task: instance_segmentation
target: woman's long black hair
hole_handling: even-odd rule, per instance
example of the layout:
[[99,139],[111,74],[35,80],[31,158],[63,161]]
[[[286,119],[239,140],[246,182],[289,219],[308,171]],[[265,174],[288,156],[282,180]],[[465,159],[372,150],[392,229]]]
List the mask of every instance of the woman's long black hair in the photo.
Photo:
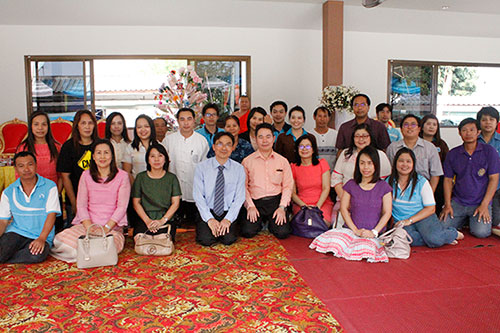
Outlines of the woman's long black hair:
[[121,113],[117,112],[112,112],[106,119],[105,134],[105,138],[110,139],[112,138],[111,129],[111,124],[114,118],[118,116],[119,117],[121,117],[123,124],[123,129],[121,135],[124,140],[126,143],[130,143],[131,141],[129,138],[126,124],[125,119]]
[[413,162],[413,167],[409,176],[409,181],[405,187],[402,191],[404,192],[408,187],[411,181],[412,186],[409,199],[411,198],[417,184],[418,179],[418,175],[415,169],[416,165],[416,158],[414,152],[410,149],[406,147],[403,147],[396,153],[392,167],[392,171],[389,180],[389,185],[393,188],[394,192],[394,198],[397,198],[398,186],[399,175],[397,169],[397,162],[399,158],[402,154],[409,154]]
[[354,139],[355,133],[359,130],[366,130],[370,136],[370,142],[369,146],[376,147],[376,140],[371,130],[369,125],[365,123],[363,123],[355,126],[351,136],[351,143],[349,147],[345,152],[344,154],[345,158],[350,158],[354,152],[357,148],[355,145]]
[[33,112],[30,116],[28,120],[28,133],[27,137],[19,146],[19,148],[32,152],[34,154],[36,154],[35,145],[35,139],[32,128],[33,119],[38,116],[45,116],[48,126],[48,130],[45,139],[47,143],[50,153],[51,161],[58,159],[58,150],[56,145],[61,145],[53,137],[51,130],[50,119],[47,113],[43,111],[36,111],[38,112]]
[[153,120],[148,116],[144,114],[141,114],[136,118],[134,130],[134,138],[131,144],[132,148],[138,150],[139,150],[140,139],[137,133],[137,123],[139,119],[145,119],[148,123],[150,127],[150,131],[149,144],[150,145],[154,142],[156,142],[156,133]]

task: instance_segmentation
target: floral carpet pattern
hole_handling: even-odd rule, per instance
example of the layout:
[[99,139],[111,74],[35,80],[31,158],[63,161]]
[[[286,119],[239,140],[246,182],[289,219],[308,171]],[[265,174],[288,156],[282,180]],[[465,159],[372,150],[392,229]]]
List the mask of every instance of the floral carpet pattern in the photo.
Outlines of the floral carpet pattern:
[[73,264],[68,264],[50,257],[45,263],[32,265],[0,264],[0,331],[73,332],[105,331],[110,332],[186,332],[331,332],[342,331],[342,327],[326,309],[325,305],[315,296],[286,258],[286,251],[273,236],[263,233],[252,239],[240,239],[229,247],[218,245],[205,249],[194,242],[194,233],[178,234],[174,256],[166,257],[141,257],[134,253],[131,239],[127,240],[125,249],[119,256],[119,262],[117,266],[80,270]]

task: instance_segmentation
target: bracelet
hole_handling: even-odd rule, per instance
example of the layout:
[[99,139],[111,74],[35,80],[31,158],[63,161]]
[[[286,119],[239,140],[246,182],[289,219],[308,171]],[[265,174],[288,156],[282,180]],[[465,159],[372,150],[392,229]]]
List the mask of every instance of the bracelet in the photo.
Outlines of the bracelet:
[[285,206],[281,205],[277,208],[283,208],[281,209],[286,210]]
[[109,230],[111,230],[111,227],[107,224],[106,224],[103,226]]
[[163,223],[167,223],[168,222],[168,218],[167,217],[163,217],[162,220],[165,222]]
[[378,238],[379,234],[379,233],[376,229],[372,229],[371,231],[375,236],[375,238]]
[[409,220],[408,218],[409,224],[407,225],[409,225],[413,224],[413,220],[410,218]]

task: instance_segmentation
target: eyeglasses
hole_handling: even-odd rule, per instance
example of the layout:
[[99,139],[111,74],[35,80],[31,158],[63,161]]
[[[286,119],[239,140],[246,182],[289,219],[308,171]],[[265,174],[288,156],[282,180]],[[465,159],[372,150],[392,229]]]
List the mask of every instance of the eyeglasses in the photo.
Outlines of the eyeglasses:
[[216,117],[218,115],[216,114],[207,113],[203,116],[206,116],[208,118]]
[[416,123],[404,123],[403,126],[403,128],[413,128],[418,127],[418,124]]
[[353,103],[355,104],[353,106],[357,107],[362,106],[360,107],[364,107],[368,104],[364,103]]
[[358,139],[362,138],[365,139],[370,137],[370,135],[368,134],[357,134],[353,136],[355,137],[353,138]]
[[218,147],[219,148],[224,148],[222,147],[231,148],[233,147],[233,144],[231,143],[224,144],[220,142],[219,142],[214,145]]
[[299,145],[299,149],[302,150],[309,150],[313,147],[310,145]]

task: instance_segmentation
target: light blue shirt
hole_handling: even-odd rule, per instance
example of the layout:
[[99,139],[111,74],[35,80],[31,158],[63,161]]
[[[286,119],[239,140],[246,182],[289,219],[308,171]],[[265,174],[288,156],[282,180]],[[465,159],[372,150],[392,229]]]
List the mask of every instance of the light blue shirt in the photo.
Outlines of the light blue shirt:
[[[491,140],[487,144],[491,145],[492,146],[496,149],[500,157],[500,134],[496,132],[495,132]],[[478,138],[478,141],[484,143],[486,143],[481,133]],[[500,188],[500,181],[496,189],[499,190]]]
[[195,131],[205,137],[209,145],[209,148],[211,148],[213,144],[213,138],[217,132],[218,133],[223,131],[223,129],[216,127],[216,133],[214,133],[214,134],[211,133],[207,130],[205,125],[203,125],[203,127]]
[[[58,193],[56,183],[39,175],[36,185],[28,197],[23,189],[19,178],[3,191],[0,202],[0,220],[9,220],[12,216],[13,220],[7,227],[5,233],[12,232],[30,239],[37,239],[40,235],[44,226],[49,213],[56,213],[57,216],[61,215]],[[54,229],[53,227],[46,240],[51,247],[54,237]]]
[[[417,183],[413,192],[410,198],[413,186],[411,182],[403,192],[397,183],[394,185],[392,194],[393,198],[392,215],[395,221],[400,221],[409,218],[417,213],[427,206],[434,206],[435,202],[431,186],[427,180],[422,175],[418,175]],[[393,196],[397,186],[397,197]],[[389,182],[389,178],[385,181]]]
[[391,142],[393,142],[401,140],[402,138],[400,131],[398,129],[391,127],[387,127],[387,131]]
[[[198,164],[195,171],[193,189],[193,196],[197,207],[201,217],[205,222],[214,217],[210,210],[213,209],[214,201],[215,187],[219,164],[215,156]],[[244,167],[230,158],[224,165],[223,173],[224,175],[224,211],[228,211],[224,218],[232,223],[237,219],[240,209],[244,202],[246,193],[245,188],[245,179],[246,177]]]

